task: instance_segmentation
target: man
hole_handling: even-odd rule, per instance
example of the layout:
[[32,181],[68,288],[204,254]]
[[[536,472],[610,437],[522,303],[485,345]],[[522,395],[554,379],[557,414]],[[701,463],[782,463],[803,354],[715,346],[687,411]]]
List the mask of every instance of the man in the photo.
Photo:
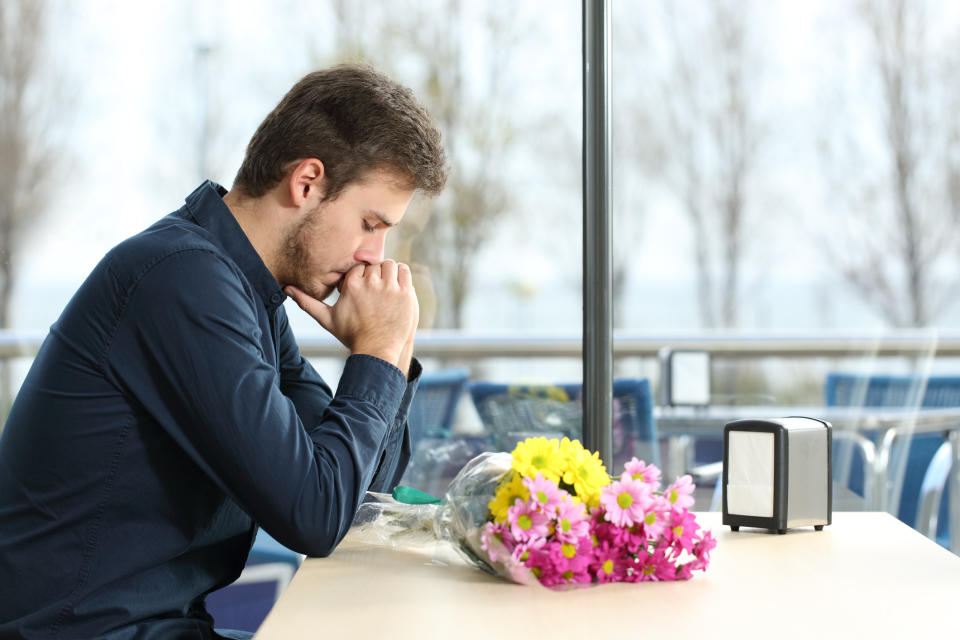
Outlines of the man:
[[[402,475],[410,450],[405,416],[421,371],[412,354],[419,309],[408,266],[383,259],[385,235],[401,220],[415,190],[437,194],[445,182],[444,154],[436,127],[409,91],[366,67],[340,67],[308,75],[295,85],[256,131],[230,192],[208,181],[187,197],[185,206],[110,251],[83,284],[50,331],[18,395],[0,439],[0,638],[216,638],[203,598],[240,575],[258,525],[292,550],[319,557],[330,553],[344,535],[366,490],[389,490]],[[284,292],[351,351],[335,395],[300,354],[283,308]],[[336,287],[341,295],[333,306],[322,302]]]

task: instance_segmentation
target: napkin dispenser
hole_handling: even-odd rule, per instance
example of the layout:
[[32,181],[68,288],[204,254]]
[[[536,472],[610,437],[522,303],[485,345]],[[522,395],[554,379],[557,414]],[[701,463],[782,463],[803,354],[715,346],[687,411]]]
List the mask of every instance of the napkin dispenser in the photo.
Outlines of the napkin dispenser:
[[776,419],[743,419],[727,423],[724,430],[722,493],[722,523],[737,532],[740,526],[770,529],[782,534],[789,528],[812,525],[817,530],[831,523],[831,464],[832,447],[831,426],[828,422],[806,417],[788,417]]

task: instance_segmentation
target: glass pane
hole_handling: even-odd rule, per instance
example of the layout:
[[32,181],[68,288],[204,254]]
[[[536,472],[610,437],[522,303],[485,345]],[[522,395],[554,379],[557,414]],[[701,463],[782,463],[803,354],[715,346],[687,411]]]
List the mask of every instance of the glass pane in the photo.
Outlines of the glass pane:
[[[668,435],[669,465],[679,473],[720,459],[719,430],[727,419],[802,414],[831,418],[839,432],[834,467],[843,489],[914,524],[924,476],[943,437],[928,409],[960,407],[950,390],[960,366],[955,338],[960,312],[954,292],[960,281],[956,226],[960,87],[956,77],[960,13],[954,3],[941,1],[791,2],[617,0],[613,25],[615,151],[619,177],[615,194],[618,237],[617,323],[624,335],[664,335],[659,347],[710,350],[710,407],[661,406],[657,413],[661,435]],[[619,359],[621,376],[649,372],[650,359]]]

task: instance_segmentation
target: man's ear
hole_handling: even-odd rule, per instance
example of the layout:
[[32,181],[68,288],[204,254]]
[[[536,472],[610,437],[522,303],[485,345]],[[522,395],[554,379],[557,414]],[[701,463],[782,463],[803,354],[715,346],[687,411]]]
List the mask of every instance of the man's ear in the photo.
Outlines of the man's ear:
[[319,159],[310,158],[301,161],[291,172],[289,183],[290,197],[294,206],[300,207],[309,202],[319,202],[324,197],[324,165]]

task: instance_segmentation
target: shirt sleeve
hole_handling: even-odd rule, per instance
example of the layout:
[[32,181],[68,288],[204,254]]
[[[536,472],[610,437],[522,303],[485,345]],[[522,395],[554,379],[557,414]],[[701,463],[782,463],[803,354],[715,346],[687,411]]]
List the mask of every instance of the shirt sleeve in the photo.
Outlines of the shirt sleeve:
[[[301,354],[288,321],[285,310],[281,307],[278,311],[277,333],[282,392],[292,400],[303,424],[312,425],[319,422],[331,399],[331,393],[327,385],[307,360]],[[401,479],[411,456],[411,445],[407,417],[410,405],[416,391],[422,371],[419,361],[412,359],[408,379],[401,403],[391,423],[385,439],[384,448],[377,470],[369,488],[370,491],[391,492]],[[341,384],[349,382],[341,378]]]
[[[163,258],[141,276],[131,291],[107,353],[106,373],[141,405],[146,414],[173,438],[188,457],[281,543],[298,552],[316,556],[329,555],[346,532],[358,507],[380,464],[409,384],[398,368],[371,356],[351,356],[346,362],[337,394],[333,395],[315,372],[284,380],[265,354],[257,306],[263,304],[232,266],[211,251],[185,250]],[[319,395],[307,402],[309,388]]]

